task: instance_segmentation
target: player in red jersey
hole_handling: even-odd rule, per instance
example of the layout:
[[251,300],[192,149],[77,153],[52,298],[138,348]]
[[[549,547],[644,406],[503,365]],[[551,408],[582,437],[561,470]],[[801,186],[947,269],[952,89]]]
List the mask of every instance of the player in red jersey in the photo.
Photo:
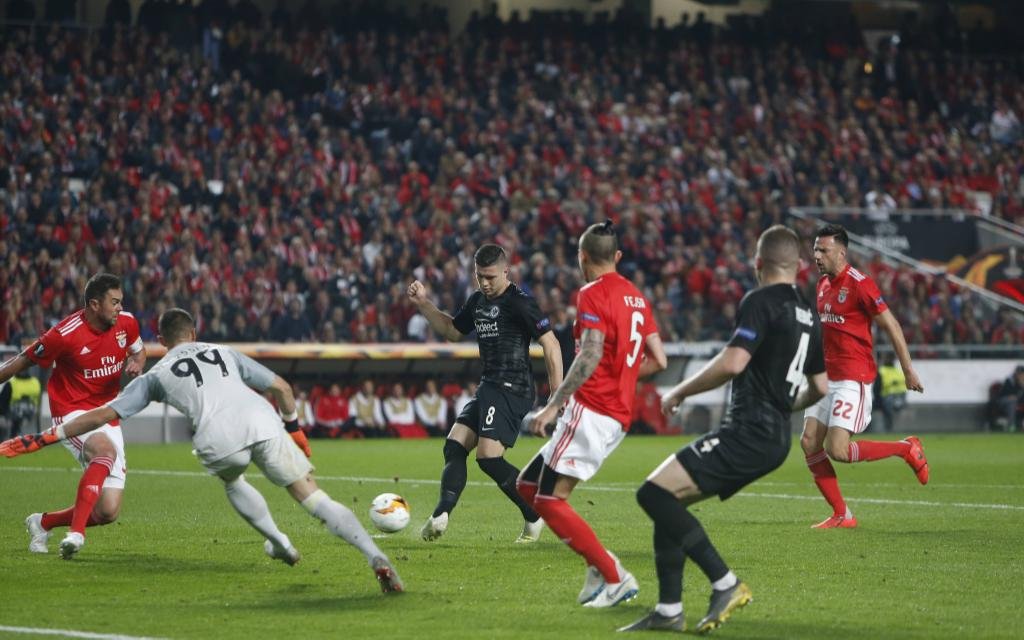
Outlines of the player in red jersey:
[[567,501],[577,483],[590,479],[625,436],[629,426],[638,378],[660,371],[668,364],[649,304],[633,284],[615,270],[621,255],[611,221],[590,226],[579,239],[578,260],[587,284],[579,290],[574,334],[579,346],[575,360],[544,408],[526,415],[524,422],[534,434],[544,435],[546,426],[558,420],[552,437],[519,476],[518,490],[543,518],[551,529],[587,562],[587,578],[577,601],[589,607],[609,607],[634,597],[639,589],[635,578],[603,546],[585,520],[576,513]]
[[902,330],[872,279],[849,265],[847,259],[848,235],[840,225],[828,225],[818,231],[814,245],[815,262],[822,276],[817,287],[817,307],[823,330],[824,351],[829,393],[805,412],[801,445],[816,485],[833,509],[834,514],[813,528],[853,528],[858,523],[842,497],[830,459],[845,463],[866,462],[895,456],[902,457],[913,470],[922,485],[928,482],[929,468],[919,439],[912,436],[898,442],[851,440],[851,435],[862,433],[870,421],[872,405],[872,384],[876,376],[871,323],[876,322],[888,335],[904,372],[907,389],[923,393],[923,386],[914,370]]
[[[123,294],[118,276],[102,273],[94,276],[85,285],[85,308],[62,320],[21,353],[0,366],[0,383],[34,364],[44,368],[54,367],[46,387],[54,426],[94,408],[102,406],[116,397],[119,391],[122,370],[131,377],[142,372],[146,357],[136,318],[122,310]],[[48,553],[47,543],[53,527],[70,526],[70,530],[60,545],[60,555],[68,560],[83,546],[85,526],[108,524],[117,519],[125,483],[126,465],[123,439],[119,425],[115,421],[83,436],[63,441],[66,447],[84,468],[74,505],[59,511],[31,514],[25,521],[31,537],[29,550],[38,553]]]

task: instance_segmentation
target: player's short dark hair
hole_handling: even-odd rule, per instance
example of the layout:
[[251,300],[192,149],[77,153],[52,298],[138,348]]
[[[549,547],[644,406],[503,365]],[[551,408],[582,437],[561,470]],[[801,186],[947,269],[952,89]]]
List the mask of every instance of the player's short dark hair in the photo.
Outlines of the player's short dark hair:
[[607,220],[603,223],[593,224],[585,230],[580,239],[580,248],[585,251],[591,260],[600,264],[615,263],[615,256],[619,249],[616,231],[611,220]]
[[121,280],[118,276],[108,273],[98,273],[90,278],[87,282],[84,293],[85,302],[87,305],[89,301],[94,299],[101,300],[108,291],[122,288]]
[[159,319],[159,333],[165,342],[177,342],[187,336],[189,332],[195,328],[195,323],[193,318],[186,310],[179,308],[171,308],[162,313]]
[[480,246],[475,254],[474,259],[476,266],[483,267],[488,267],[507,260],[506,254],[503,248],[496,244],[488,244]]
[[757,244],[758,252],[766,268],[784,270],[792,270],[798,268],[800,253],[800,242],[799,237],[792,229],[780,224],[776,224],[764,231],[759,238]]
[[847,232],[843,226],[838,224],[827,224],[817,230],[815,237],[817,238],[824,237],[833,237],[835,242],[840,244],[845,247],[849,247],[849,237]]

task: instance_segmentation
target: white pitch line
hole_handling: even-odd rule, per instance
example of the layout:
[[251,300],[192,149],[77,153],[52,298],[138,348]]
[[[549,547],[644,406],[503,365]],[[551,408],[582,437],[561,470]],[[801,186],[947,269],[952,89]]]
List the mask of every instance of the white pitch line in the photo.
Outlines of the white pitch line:
[[[996,503],[949,502],[874,498],[847,498],[848,502],[859,503],[938,507],[967,508],[1019,511],[1024,511],[1024,505],[1016,505]],[[156,476],[205,478],[211,475],[205,472],[139,469],[131,469],[130,474]],[[821,500],[820,496],[754,492],[738,492],[737,497],[789,500]],[[396,477],[373,477],[316,475],[317,480],[326,481],[396,483]],[[638,485],[627,486],[597,483],[588,485],[580,484],[579,489],[583,491],[614,492],[634,492]],[[69,469],[50,467],[7,467],[6,470],[32,472],[63,472]],[[412,485],[437,483],[437,479],[422,479],[398,477],[398,481]],[[493,486],[493,482],[475,481],[468,481],[466,486],[488,487]],[[764,482],[757,485],[769,485],[772,483]],[[0,465],[0,472],[6,469]]]
[[22,634],[39,635],[48,635],[75,638],[80,638],[100,640],[159,640],[161,639],[139,636],[133,636],[118,634],[107,634],[72,630],[40,628],[8,626],[0,625],[0,632],[6,632]]

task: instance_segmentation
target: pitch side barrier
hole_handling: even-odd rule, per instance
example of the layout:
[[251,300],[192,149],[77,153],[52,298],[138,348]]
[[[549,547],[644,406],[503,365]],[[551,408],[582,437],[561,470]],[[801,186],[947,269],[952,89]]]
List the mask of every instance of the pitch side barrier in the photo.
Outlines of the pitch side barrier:
[[[401,382],[413,387],[427,378],[435,378],[440,382],[476,380],[480,375],[478,350],[474,343],[337,344],[291,344],[239,343],[231,345],[267,366],[290,381],[304,385],[339,383],[353,387],[366,377],[382,384]],[[1024,358],[1019,348],[979,345],[975,350],[958,344],[955,351],[944,351],[941,345],[911,345],[916,368],[925,386],[925,394],[908,393],[906,407],[897,419],[896,432],[977,431],[985,428],[988,396],[991,386],[1004,380]],[[134,442],[161,442],[186,441],[189,437],[188,426],[182,416],[162,403],[154,403],[133,419],[125,433],[128,440]],[[719,342],[667,344],[669,367],[653,380],[662,392],[701,368],[723,345]],[[687,399],[676,423],[687,433],[700,432],[716,424],[721,416],[727,396],[727,389],[719,389]],[[541,381],[545,373],[541,349],[536,345],[531,350],[535,372]],[[166,351],[161,345],[147,344],[148,364],[155,363]],[[49,424],[48,405],[44,398],[40,412],[41,424]],[[794,416],[794,429],[799,430],[800,417]]]

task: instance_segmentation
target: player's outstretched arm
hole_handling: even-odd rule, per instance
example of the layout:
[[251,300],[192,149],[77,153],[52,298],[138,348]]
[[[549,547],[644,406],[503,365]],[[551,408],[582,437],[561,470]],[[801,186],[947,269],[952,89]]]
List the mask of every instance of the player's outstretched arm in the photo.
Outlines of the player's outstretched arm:
[[279,376],[275,375],[273,380],[267,390],[273,395],[281,414],[285,429],[296,444],[307,457],[311,457],[311,448],[306,435],[299,426],[295,400],[291,385]]
[[641,379],[666,369],[668,363],[667,358],[660,335],[656,332],[648,335],[645,341],[645,353],[646,357],[642,362],[637,375]]
[[33,364],[23,351],[0,365],[0,384],[4,383],[12,377],[31,366]]
[[548,379],[549,389],[556,389],[561,385],[563,377],[563,365],[560,345],[557,338],[552,331],[548,331],[539,337],[538,342],[542,347]]
[[679,405],[688,397],[717,388],[732,379],[744,370],[751,359],[751,353],[742,347],[730,347],[725,348],[711,360],[697,373],[675,386],[662,397],[662,410],[665,415],[671,415],[675,413]]
[[115,411],[108,406],[103,406],[89,411],[65,423],[50,428],[41,433],[16,437],[0,443],[0,455],[8,458],[37,451],[42,448],[68,438],[78,436],[93,430],[120,417]]
[[581,334],[579,351],[561,383],[552,393],[547,404],[540,411],[528,413],[524,420],[532,434],[544,437],[546,426],[554,422],[560,410],[572,394],[583,385],[596,369],[603,354],[605,335],[595,328],[585,328]]
[[923,385],[913,368],[911,358],[904,334],[899,323],[890,310],[887,309],[875,316],[875,320],[888,336],[893,346],[905,377],[907,389],[923,393]]
[[427,297],[425,286],[419,280],[415,280],[408,286],[407,295],[427,320],[433,331],[447,340],[453,342],[460,341],[464,336],[454,325],[452,316],[438,309]]
[[814,404],[827,394],[827,374],[823,372],[808,376],[807,375],[808,383],[807,387],[801,389],[794,401],[792,409],[793,412],[801,411]]

